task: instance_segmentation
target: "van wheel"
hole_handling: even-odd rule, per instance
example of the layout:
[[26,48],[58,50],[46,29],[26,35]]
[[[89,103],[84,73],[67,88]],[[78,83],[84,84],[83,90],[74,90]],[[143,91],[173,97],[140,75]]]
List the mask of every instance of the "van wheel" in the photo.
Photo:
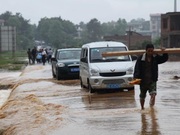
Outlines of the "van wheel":
[[80,77],[80,82],[81,88],[85,88],[85,86],[84,86],[81,78]]
[[88,89],[90,93],[95,93],[95,91],[91,86],[89,82],[88,83]]
[[134,85],[133,87],[128,88],[128,91],[133,90],[135,89]]

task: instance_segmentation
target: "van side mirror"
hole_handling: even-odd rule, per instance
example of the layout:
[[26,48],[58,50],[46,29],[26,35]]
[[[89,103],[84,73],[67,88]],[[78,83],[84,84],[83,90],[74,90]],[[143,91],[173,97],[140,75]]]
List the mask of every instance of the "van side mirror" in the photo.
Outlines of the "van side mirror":
[[137,56],[135,55],[131,55],[132,61],[137,60]]
[[51,61],[57,61],[55,57],[53,57],[52,56]]
[[81,62],[83,62],[87,63],[87,58],[81,58]]

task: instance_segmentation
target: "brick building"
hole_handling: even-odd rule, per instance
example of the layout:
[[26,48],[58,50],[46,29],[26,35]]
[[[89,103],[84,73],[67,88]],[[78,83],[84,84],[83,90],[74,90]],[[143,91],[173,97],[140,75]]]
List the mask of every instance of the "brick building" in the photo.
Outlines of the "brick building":
[[130,50],[137,49],[138,49],[142,48],[142,44],[144,41],[148,41],[151,42],[151,36],[139,34],[139,33],[132,31],[127,31],[127,34],[126,35],[122,35],[108,36],[104,36],[104,40],[114,41],[118,41],[123,43],[127,45]]
[[161,17],[161,44],[166,47],[172,48],[174,47],[178,47],[179,49],[180,45],[180,12],[168,12],[170,13],[162,14]]

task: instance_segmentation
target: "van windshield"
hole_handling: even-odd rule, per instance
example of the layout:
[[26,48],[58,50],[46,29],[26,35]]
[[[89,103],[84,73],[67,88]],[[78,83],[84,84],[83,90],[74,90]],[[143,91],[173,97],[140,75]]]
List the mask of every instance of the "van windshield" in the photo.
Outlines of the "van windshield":
[[123,51],[127,51],[126,47],[102,47],[100,48],[91,48],[90,51],[90,62],[92,63],[107,62],[113,62],[126,61],[130,61],[130,57],[128,55],[124,56],[114,56],[106,57],[102,57],[102,53],[107,52],[112,52]]

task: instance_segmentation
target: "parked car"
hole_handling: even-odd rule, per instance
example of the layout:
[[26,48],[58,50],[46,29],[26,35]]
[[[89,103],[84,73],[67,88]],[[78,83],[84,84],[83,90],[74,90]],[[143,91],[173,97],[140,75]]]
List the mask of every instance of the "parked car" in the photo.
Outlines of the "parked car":
[[102,57],[102,53],[105,52],[124,51],[128,51],[128,49],[126,45],[120,42],[104,41],[100,41],[102,42],[94,42],[86,44],[82,46],[80,61],[80,81],[81,87],[85,87],[88,88],[91,93],[95,92],[96,90],[109,89],[123,89],[134,90],[134,86],[129,84],[130,80],[131,82],[133,78],[133,69],[134,69],[132,60],[131,56],[127,55],[125,56],[120,56]]
[[81,48],[67,48],[65,49],[57,49],[52,56],[51,60],[52,62],[52,73],[53,77],[57,79],[57,80],[64,79],[78,79],[79,77],[79,68],[80,58]]

